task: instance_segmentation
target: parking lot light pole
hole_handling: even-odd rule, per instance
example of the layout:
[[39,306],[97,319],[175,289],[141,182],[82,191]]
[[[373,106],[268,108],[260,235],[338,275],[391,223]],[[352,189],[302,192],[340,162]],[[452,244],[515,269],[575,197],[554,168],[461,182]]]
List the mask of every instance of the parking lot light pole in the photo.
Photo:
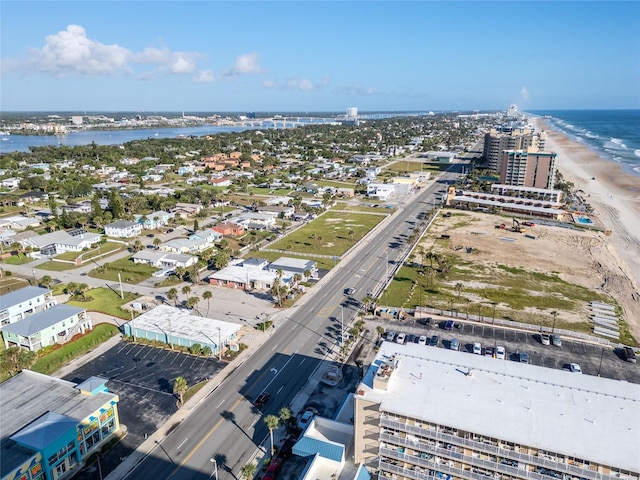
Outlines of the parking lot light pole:
[[605,349],[603,346],[602,348],[600,362],[597,376],[600,377],[601,372],[601,368],[603,360],[603,357]]

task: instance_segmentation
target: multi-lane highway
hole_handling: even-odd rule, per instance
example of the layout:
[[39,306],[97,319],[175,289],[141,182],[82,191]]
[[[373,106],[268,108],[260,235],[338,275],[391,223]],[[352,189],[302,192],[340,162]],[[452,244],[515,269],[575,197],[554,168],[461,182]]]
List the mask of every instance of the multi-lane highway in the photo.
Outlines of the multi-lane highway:
[[[355,251],[348,255],[332,273],[329,281],[322,282],[309,293],[304,303],[293,308],[276,322],[276,330],[269,340],[244,363],[235,369],[229,376],[201,405],[154,448],[152,452],[125,477],[131,479],[206,479],[212,475],[215,460],[219,479],[238,479],[240,470],[269,433],[262,419],[269,414],[277,414],[281,407],[288,405],[304,385],[331,348],[337,348],[342,318],[347,323],[361,307],[360,300],[371,292],[377,293],[408,251],[406,240],[422,221],[424,213],[433,206],[435,195],[457,176],[455,164],[449,171],[441,174],[434,184],[409,197],[404,205],[366,240],[360,243]],[[251,402],[262,392],[267,392],[272,396],[262,409],[256,409]],[[356,289],[350,295],[345,294],[346,287]]]

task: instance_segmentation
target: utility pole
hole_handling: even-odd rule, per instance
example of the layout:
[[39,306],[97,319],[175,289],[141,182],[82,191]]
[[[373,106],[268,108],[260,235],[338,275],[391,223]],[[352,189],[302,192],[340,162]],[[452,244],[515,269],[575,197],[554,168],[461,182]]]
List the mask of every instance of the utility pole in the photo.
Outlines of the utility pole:
[[602,348],[600,362],[597,376],[600,377],[601,371],[601,369],[603,358],[605,348],[603,346]]
[[[222,359],[222,354],[221,335],[221,327],[217,327],[218,333],[218,353],[219,361],[223,360]],[[216,474],[216,479],[217,477],[217,472]]]
[[134,319],[133,310],[130,310],[131,316],[131,331],[134,342],[136,341],[135,334]]
[[341,346],[344,345],[344,323],[343,306],[341,306],[341,337],[340,335]]
[[118,272],[118,276],[120,289],[120,293],[121,299],[125,299],[124,298],[122,283],[121,276],[120,272]]

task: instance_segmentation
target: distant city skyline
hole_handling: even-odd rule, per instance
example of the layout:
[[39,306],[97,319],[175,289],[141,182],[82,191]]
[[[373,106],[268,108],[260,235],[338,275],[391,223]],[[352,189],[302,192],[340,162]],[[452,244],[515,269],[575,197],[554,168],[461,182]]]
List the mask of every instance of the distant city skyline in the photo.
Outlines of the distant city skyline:
[[521,111],[555,109],[640,109],[640,2],[295,2],[273,1],[251,2],[118,2],[28,2],[4,0],[0,8],[1,45],[0,107],[5,111],[190,111],[195,112],[290,111],[343,112],[351,106],[361,111],[503,110],[515,102]]

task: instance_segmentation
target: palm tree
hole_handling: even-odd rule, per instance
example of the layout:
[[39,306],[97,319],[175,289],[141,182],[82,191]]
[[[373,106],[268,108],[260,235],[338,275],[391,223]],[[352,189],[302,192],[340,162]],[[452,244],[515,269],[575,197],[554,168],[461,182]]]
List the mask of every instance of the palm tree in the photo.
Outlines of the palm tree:
[[178,292],[176,288],[171,288],[167,293],[167,298],[170,300],[174,300],[174,306],[177,306],[177,296]]
[[46,275],[41,278],[40,283],[43,287],[48,288],[53,284],[53,280],[51,276],[47,275]]
[[213,296],[211,291],[207,290],[203,292],[202,297],[203,299],[207,300],[207,317],[208,317],[210,305],[210,300],[212,297]]
[[187,307],[195,309],[197,313],[197,309],[196,306],[200,299],[198,296],[194,296],[187,299]]
[[256,471],[256,466],[257,465],[252,462],[247,464],[246,464],[242,467],[241,472],[242,477],[246,480],[250,480],[254,478],[253,477]]
[[180,405],[182,405],[184,400],[183,397],[187,390],[187,382],[185,378],[181,376],[176,378],[174,384],[173,389],[173,393],[178,396],[180,401]]
[[182,287],[181,292],[184,296],[188,296],[191,291],[191,287],[188,285],[186,285]]
[[159,246],[162,242],[160,239],[161,238],[155,237],[153,241],[153,244],[158,250]]
[[463,288],[463,284],[461,283],[456,283],[455,288],[457,292],[457,299],[459,303],[460,299],[461,292]]
[[186,276],[186,271],[187,271],[185,267],[180,266],[175,269],[176,276],[177,276],[181,279],[179,280],[184,280],[185,274]]
[[350,240],[353,241],[355,233],[353,230],[349,230],[348,233]]
[[290,420],[293,416],[293,414],[290,408],[286,406],[282,407],[279,411],[279,417],[282,422],[286,425]]
[[264,418],[264,422],[268,428],[270,433],[271,447],[271,457],[273,457],[274,453],[273,431],[278,428],[280,421],[280,417],[273,415],[268,415]]
[[380,336],[381,338],[385,331],[384,327],[380,326],[377,326],[376,329],[376,333],[377,331],[379,338]]

